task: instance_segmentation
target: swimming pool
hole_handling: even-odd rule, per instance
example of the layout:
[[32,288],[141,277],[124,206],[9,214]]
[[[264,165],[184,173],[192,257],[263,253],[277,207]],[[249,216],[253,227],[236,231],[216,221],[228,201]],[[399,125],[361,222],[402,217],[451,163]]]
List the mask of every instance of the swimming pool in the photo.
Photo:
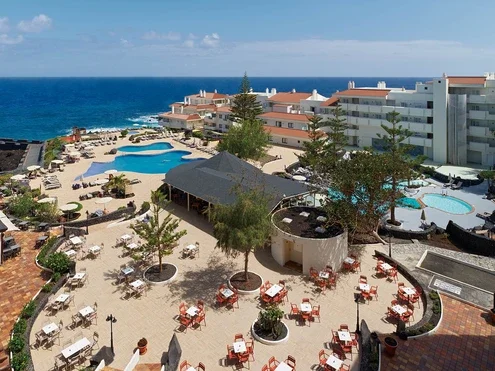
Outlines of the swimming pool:
[[[397,200],[396,205],[398,207],[417,209],[421,209],[421,205],[416,198],[406,197],[402,197]],[[343,195],[339,192],[333,189],[329,188],[328,191],[328,195],[330,199],[335,200],[343,199]],[[355,196],[351,196],[351,201],[353,204],[357,204],[357,199]],[[384,211],[389,208],[390,204],[385,204],[380,208]]]
[[443,196],[439,194],[433,194],[429,193],[422,196],[422,202],[426,205],[430,207],[435,208],[448,213],[455,214],[467,214],[473,210],[472,206],[468,203],[460,199],[454,197],[448,196]]
[[170,143],[166,142],[157,142],[159,143],[155,143],[146,145],[142,145],[134,146],[130,145],[118,147],[118,151],[130,153],[135,153],[144,151],[163,150],[168,150],[173,148],[173,147]]
[[[127,171],[148,174],[162,174],[166,173],[171,169],[181,164],[193,161],[204,160],[204,158],[194,159],[184,159],[183,157],[192,154],[188,151],[179,150],[175,150],[164,153],[152,155],[136,155],[132,154],[116,156],[114,161],[104,163],[98,162],[93,162],[88,170],[83,175],[83,177],[88,177],[104,173],[106,170],[115,169],[119,171]],[[79,176],[76,180],[80,179]]]
[[407,181],[403,181],[399,183],[399,187],[404,188],[408,186],[409,185],[420,186],[422,187],[430,185],[430,183],[424,180],[420,179],[416,179],[416,180]]

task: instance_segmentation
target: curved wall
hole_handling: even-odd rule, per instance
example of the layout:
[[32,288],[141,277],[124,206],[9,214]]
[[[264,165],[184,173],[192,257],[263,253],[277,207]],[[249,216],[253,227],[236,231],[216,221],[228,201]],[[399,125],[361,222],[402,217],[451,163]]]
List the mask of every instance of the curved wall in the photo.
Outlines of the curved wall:
[[302,263],[304,274],[309,274],[310,266],[321,271],[326,265],[330,265],[335,270],[340,270],[344,259],[348,256],[347,231],[335,237],[318,239],[305,238],[293,235],[282,230],[275,225],[272,218],[274,229],[271,239],[271,249],[273,258],[282,266],[289,260],[296,260],[291,258],[288,245],[293,246],[294,254],[296,258],[302,259],[296,263]]

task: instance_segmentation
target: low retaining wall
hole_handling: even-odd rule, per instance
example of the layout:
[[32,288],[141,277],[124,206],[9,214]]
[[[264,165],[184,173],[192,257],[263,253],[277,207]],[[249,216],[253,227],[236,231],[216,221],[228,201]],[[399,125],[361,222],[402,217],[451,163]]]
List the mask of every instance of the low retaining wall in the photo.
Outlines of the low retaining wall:
[[[484,182],[484,179],[483,179],[479,177],[475,180],[465,179],[460,178],[460,177],[456,177],[457,180],[459,178],[461,182],[462,180],[462,186],[465,187],[473,186],[478,185]],[[435,171],[432,177],[437,180],[443,183],[447,183],[449,182],[448,175],[441,174]]]
[[380,358],[381,355],[379,349],[379,340],[374,341],[371,337],[371,333],[365,320],[361,320],[360,329],[361,333],[359,337],[359,347],[361,355],[360,364],[359,371],[375,371],[379,370]]
[[435,233],[437,228],[436,224],[432,222],[428,228],[424,230],[419,231],[407,230],[402,229],[385,224],[383,221],[380,226],[380,232],[386,234],[391,233],[395,238],[406,239],[410,239],[425,240],[429,239],[431,235]]
[[489,238],[484,236],[473,233],[461,227],[452,221],[450,220],[447,226],[446,231],[459,248],[464,251],[470,253],[491,257],[495,257],[495,240]]
[[102,216],[98,217],[89,218],[88,220],[84,219],[74,221],[65,223],[63,223],[63,227],[71,227],[82,228],[86,227],[86,225],[90,226],[115,220],[119,219],[127,215],[131,215],[136,211],[136,207],[135,206],[131,207],[128,207],[124,209],[120,209]]
[[415,287],[419,286],[422,290],[421,296],[423,313],[422,318],[418,322],[411,326],[407,327],[406,333],[409,331],[416,330],[420,328],[425,324],[429,322],[433,314],[432,310],[433,302],[429,295],[429,288],[424,286],[408,269],[394,259],[383,253],[379,251],[375,250],[375,256],[383,258],[384,261],[392,265],[395,264],[397,265],[398,272]]

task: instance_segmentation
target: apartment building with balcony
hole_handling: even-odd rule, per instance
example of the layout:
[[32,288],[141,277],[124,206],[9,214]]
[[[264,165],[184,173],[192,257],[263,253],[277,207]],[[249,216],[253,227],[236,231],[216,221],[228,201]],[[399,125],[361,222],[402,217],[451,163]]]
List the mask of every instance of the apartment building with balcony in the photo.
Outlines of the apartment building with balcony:
[[204,118],[204,129],[223,133],[227,132],[231,126],[235,124],[235,123],[231,121],[231,111],[229,106],[225,106],[223,107],[218,107],[208,112]]
[[187,130],[199,129],[203,128],[203,119],[197,114],[185,114],[168,112],[158,115],[160,124],[165,128]]
[[[384,145],[378,137],[379,133],[383,134],[382,124],[388,125],[387,114],[396,110],[400,115],[401,125],[414,133],[406,142],[414,146],[414,153],[425,155],[435,162],[457,165],[472,165],[493,166],[495,158],[495,138],[493,134],[495,127],[495,74],[491,73],[484,76],[471,77],[463,76],[443,76],[424,83],[417,82],[414,90],[407,90],[399,88],[387,88],[385,82],[379,82],[376,88],[356,88],[353,81],[349,82],[348,89],[334,94],[332,98],[337,98],[345,114],[349,128],[346,133],[349,139],[349,145],[381,149]],[[324,116],[332,114],[321,106],[319,113]]]

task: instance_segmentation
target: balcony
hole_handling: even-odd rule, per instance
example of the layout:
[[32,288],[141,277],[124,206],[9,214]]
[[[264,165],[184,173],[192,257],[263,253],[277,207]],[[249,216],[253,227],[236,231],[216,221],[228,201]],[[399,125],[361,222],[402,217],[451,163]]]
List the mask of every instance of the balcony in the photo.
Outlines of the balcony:
[[413,145],[427,147],[432,147],[432,139],[430,139],[419,137],[411,137],[407,139],[403,142]]
[[487,120],[488,112],[486,111],[478,111],[470,110],[468,114],[468,118],[470,119],[481,120]]
[[410,116],[425,117],[429,117],[433,116],[433,109],[409,107],[391,106],[364,105],[362,104],[342,104],[342,108],[347,111],[357,111],[367,113],[386,114],[395,111],[402,115]]
[[484,152],[488,150],[489,146],[489,144],[487,143],[476,142],[470,141],[468,144],[468,149],[474,151],[479,151]]
[[359,131],[355,129],[346,129],[344,132],[346,136],[350,137],[354,137],[359,135]]
[[481,137],[483,138],[488,137],[492,137],[492,133],[489,128],[485,127],[475,126],[470,126],[468,129],[468,135],[470,136],[477,137]]
[[467,99],[467,103],[478,104],[495,104],[495,95],[468,95]]

